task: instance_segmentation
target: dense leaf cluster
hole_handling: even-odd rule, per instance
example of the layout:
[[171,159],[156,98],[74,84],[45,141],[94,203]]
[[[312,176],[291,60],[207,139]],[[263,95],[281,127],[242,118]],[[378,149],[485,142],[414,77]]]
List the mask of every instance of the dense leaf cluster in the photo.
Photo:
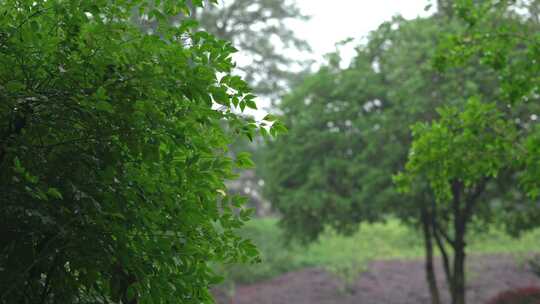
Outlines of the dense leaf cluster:
[[[10,0],[0,3],[0,186],[0,232],[0,303],[199,303],[212,301],[207,287],[217,280],[208,263],[257,260],[257,251],[251,243],[237,236],[234,231],[246,221],[250,212],[242,209],[243,198],[228,196],[223,180],[234,178],[233,169],[251,165],[247,156],[241,155],[236,161],[227,156],[227,145],[233,137],[245,135],[253,138],[260,124],[237,116],[235,108],[255,107],[254,98],[245,82],[231,74],[231,55],[235,50],[230,44],[194,28],[195,23],[187,19],[178,26],[169,26],[168,17],[190,13],[185,1],[34,1]],[[147,34],[131,23],[134,12],[159,23],[157,34]],[[202,5],[202,1],[191,1],[196,5]]]

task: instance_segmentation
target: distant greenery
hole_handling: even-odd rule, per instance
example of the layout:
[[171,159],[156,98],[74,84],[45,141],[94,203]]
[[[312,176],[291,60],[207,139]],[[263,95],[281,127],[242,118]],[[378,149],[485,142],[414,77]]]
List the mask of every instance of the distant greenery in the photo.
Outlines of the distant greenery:
[[[386,223],[362,224],[356,233],[350,236],[344,236],[330,230],[322,234],[318,242],[312,243],[304,247],[296,243],[285,245],[283,231],[278,227],[278,218],[252,219],[242,230],[241,235],[251,239],[258,247],[261,252],[262,263],[251,265],[235,265],[219,271],[226,277],[226,284],[237,283],[241,284],[252,283],[274,277],[284,273],[307,267],[321,267],[339,276],[342,280],[346,281],[358,276],[366,269],[370,261],[385,259],[417,259],[424,256],[422,235],[415,230],[395,219],[389,219]],[[491,228],[483,231],[472,232],[468,249],[468,254],[514,254],[518,255],[534,252],[540,252],[540,228],[526,233],[517,238],[513,238],[501,229]]]
[[423,229],[426,261],[425,270],[432,304],[441,304],[432,255],[437,248],[441,253],[444,273],[453,304],[465,304],[465,247],[469,242],[470,223],[474,221],[488,226],[496,223],[514,232],[537,227],[540,222],[538,203],[540,168],[540,128],[538,121],[540,89],[538,61],[540,50],[537,22],[525,16],[534,16],[539,3],[523,9],[514,7],[514,1],[496,1],[447,0],[438,2],[438,11],[429,17],[408,20],[398,17],[382,24],[357,49],[357,54],[348,67],[341,68],[338,54],[329,57],[329,62],[311,75],[278,104],[289,133],[268,145],[265,166],[265,193],[282,216],[281,224],[288,236],[308,241],[314,240],[330,226],[338,232],[346,234],[354,233],[359,223],[380,221],[390,215]]

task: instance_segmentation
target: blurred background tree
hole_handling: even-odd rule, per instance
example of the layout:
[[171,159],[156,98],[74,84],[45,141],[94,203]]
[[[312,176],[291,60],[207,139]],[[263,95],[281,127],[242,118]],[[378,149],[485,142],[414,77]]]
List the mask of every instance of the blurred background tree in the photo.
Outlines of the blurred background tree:
[[[427,277],[432,293],[433,303],[438,303],[437,288],[432,269],[433,242],[446,254],[445,239],[448,235],[447,225],[451,219],[446,211],[439,211],[439,225],[433,225],[435,196],[426,183],[416,183],[409,196],[398,195],[391,176],[404,167],[412,140],[409,126],[419,121],[428,122],[438,118],[436,108],[453,105],[461,109],[469,96],[482,96],[484,100],[499,101],[503,107],[507,104],[502,97],[497,75],[481,64],[482,58],[471,56],[465,65],[441,72],[433,60],[441,43],[449,35],[456,35],[466,30],[468,25],[453,16],[454,3],[442,1],[439,13],[427,18],[408,21],[400,18],[385,23],[370,35],[366,44],[358,47],[358,53],[349,68],[340,69],[338,55],[285,98],[280,106],[285,121],[289,128],[288,134],[268,145],[265,192],[282,215],[281,224],[290,234],[308,241],[315,239],[329,227],[345,233],[356,232],[358,222],[384,220],[389,215],[396,216],[408,223],[423,228],[425,239]],[[500,179],[487,186],[485,197],[490,201],[504,201],[504,206],[482,205],[475,219],[478,223],[492,223],[498,213],[497,223],[502,223],[502,214],[529,214],[517,211],[527,204],[529,212],[535,206],[521,195],[513,196],[509,194],[518,192],[516,172],[502,174]],[[525,130],[534,122],[529,115],[538,111],[538,103],[528,103],[514,107],[510,110],[519,121],[518,125]],[[524,29],[530,26],[527,21],[518,21],[511,16],[496,21]],[[531,228],[525,224],[521,228]]]
[[306,41],[296,35],[294,31],[290,26],[290,21],[306,21],[309,17],[301,13],[294,0],[223,0],[217,5],[196,9],[192,17],[199,21],[202,28],[222,39],[231,41],[240,52],[237,58],[237,67],[257,95],[274,100],[278,99],[289,90],[291,82],[297,77],[298,72],[308,68],[312,62],[299,59],[303,52],[309,52],[310,48]]

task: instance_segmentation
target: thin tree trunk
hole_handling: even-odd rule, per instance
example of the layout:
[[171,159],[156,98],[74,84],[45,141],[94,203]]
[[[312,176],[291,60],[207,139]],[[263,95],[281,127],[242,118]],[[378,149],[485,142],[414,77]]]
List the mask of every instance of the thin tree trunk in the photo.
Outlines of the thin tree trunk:
[[454,304],[466,304],[465,297],[465,253],[464,230],[464,225],[456,229],[456,243],[454,255],[453,276],[454,283],[453,300]]
[[454,251],[451,291],[452,297],[452,304],[466,304],[466,287],[465,264],[466,259],[465,248],[466,244],[465,239],[467,228],[467,224],[471,218],[475,204],[485,189],[488,178],[482,178],[477,184],[467,195],[464,191],[464,184],[460,181],[453,181],[452,188],[453,199],[452,203],[454,223],[454,240],[451,244]]
[[461,210],[466,208],[462,208],[462,197],[463,183],[459,181],[455,181],[452,185],[453,202],[452,202],[454,222],[454,240],[453,247],[454,251],[452,283],[452,304],[466,304],[465,297],[465,245],[466,217],[466,210]]
[[428,285],[432,304],[441,304],[440,298],[439,291],[434,268],[433,257],[433,243],[432,238],[433,238],[431,221],[429,212],[424,207],[421,212],[422,212],[422,223],[424,235],[425,258],[425,262],[426,278]]
[[451,295],[453,289],[452,285],[453,283],[452,274],[450,266],[450,260],[445,246],[446,242],[453,247],[453,242],[448,235],[444,231],[444,227],[440,226],[437,216],[438,217],[436,203],[433,199],[432,204],[432,211],[431,224],[433,231],[433,235],[436,242],[438,248],[441,254],[444,273],[448,287],[449,293]]
[[[440,232],[436,229],[442,229],[441,227],[437,228],[437,224],[435,220],[433,220],[432,225],[434,227],[433,232],[434,237],[437,245],[441,254],[442,261],[443,265],[443,269],[444,271],[450,297],[452,298],[454,281],[453,278],[452,270],[450,266],[450,261],[448,253],[445,247],[444,239],[440,236]],[[452,245],[453,246],[452,242],[448,242]]]

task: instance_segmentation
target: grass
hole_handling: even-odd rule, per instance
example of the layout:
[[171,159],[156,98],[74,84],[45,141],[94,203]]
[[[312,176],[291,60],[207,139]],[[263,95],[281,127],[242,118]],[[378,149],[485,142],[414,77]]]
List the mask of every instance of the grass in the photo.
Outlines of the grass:
[[[415,230],[393,219],[385,223],[369,224],[362,224],[354,235],[346,237],[329,230],[322,235],[319,241],[305,247],[295,244],[286,247],[283,241],[283,233],[277,225],[278,220],[274,218],[253,219],[241,232],[245,236],[253,240],[260,250],[263,262],[255,265],[233,265],[220,270],[226,278],[226,282],[231,285],[235,283],[250,283],[271,278],[283,273],[307,267],[319,267],[324,268],[338,275],[346,285],[353,282],[366,267],[370,261],[388,259],[415,259],[422,258],[424,253],[421,235]],[[499,230],[493,228],[486,231],[475,233],[469,236],[468,254],[513,254],[517,257],[533,252],[540,252],[540,229],[534,230],[524,234],[519,238],[514,238]]]

